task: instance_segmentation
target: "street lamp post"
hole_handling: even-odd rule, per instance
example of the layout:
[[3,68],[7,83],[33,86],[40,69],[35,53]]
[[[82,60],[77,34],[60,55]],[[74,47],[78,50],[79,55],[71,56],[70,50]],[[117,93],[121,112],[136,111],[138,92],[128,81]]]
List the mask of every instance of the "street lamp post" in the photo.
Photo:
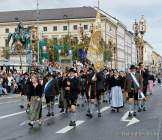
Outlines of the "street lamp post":
[[144,18],[144,16],[140,16],[142,17],[140,19],[138,23],[135,19],[134,25],[133,23],[134,36],[134,40],[136,45],[137,51],[137,60],[138,64],[140,62],[144,63],[144,38],[143,38],[146,31],[146,22]]
[[37,61],[38,65],[40,62],[40,50],[39,41],[40,37],[39,26],[39,19],[40,21],[39,14],[40,14],[39,9],[39,0],[37,0],[37,11],[36,9],[37,17],[37,34],[38,38],[37,45]]

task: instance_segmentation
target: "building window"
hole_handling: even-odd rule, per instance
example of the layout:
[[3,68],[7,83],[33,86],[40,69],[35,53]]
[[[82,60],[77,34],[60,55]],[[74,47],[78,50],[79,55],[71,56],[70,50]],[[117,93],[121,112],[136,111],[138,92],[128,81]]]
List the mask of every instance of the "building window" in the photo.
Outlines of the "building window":
[[57,31],[57,26],[54,26],[53,29],[53,31]]
[[76,26],[75,24],[73,27],[74,30],[77,30],[78,28],[77,24]]
[[84,30],[88,30],[88,25],[84,25]]
[[9,28],[6,28],[5,31],[5,33],[9,33]]
[[67,28],[67,26],[63,26],[63,30],[66,31],[67,31],[68,26]]
[[47,31],[47,27],[43,27],[43,31],[46,32]]
[[112,31],[112,27],[110,25],[109,31],[111,32]]

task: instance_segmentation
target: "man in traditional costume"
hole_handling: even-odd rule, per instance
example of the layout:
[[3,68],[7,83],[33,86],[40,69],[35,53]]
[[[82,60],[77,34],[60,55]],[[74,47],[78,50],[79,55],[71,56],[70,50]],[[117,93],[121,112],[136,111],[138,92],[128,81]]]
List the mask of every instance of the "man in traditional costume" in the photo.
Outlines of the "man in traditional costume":
[[139,68],[137,72],[141,75],[143,83],[143,93],[145,97],[142,101],[139,101],[139,111],[138,109],[139,112],[143,111],[141,110],[146,111],[146,105],[148,98],[147,89],[149,77],[149,73],[147,69],[145,69],[143,63],[139,63],[138,67],[139,65]]
[[88,108],[86,116],[89,116],[87,117],[91,118],[93,117],[93,113],[95,109],[95,105],[96,93],[96,74],[93,68],[89,68],[89,70],[87,72],[86,87],[86,95]]
[[66,96],[67,98],[67,104],[70,117],[70,121],[69,126],[76,126],[76,105],[78,97],[79,92],[80,94],[80,90],[79,85],[80,87],[79,79],[77,73],[77,71],[72,68],[70,70],[70,74],[69,81],[67,81],[67,83],[68,87],[65,89],[69,90],[68,94],[70,94]]
[[84,107],[85,100],[86,90],[86,74],[82,69],[80,72],[80,85],[81,99],[81,106]]
[[103,70],[100,70],[100,71],[96,73],[96,97],[97,103],[98,113],[98,117],[101,117],[101,111],[100,113],[101,103],[101,97],[103,94],[105,90],[105,79],[104,75]]
[[48,81],[45,85],[44,90],[45,96],[47,107],[48,112],[47,117],[52,116],[54,116],[54,109],[55,97],[58,93],[59,91],[58,87],[58,83],[56,79],[56,74],[49,74],[48,77]]
[[143,88],[142,89],[143,85],[142,78],[140,74],[136,72],[136,67],[133,65],[131,65],[130,69],[130,73],[128,73],[128,74],[125,81],[124,90],[126,94],[127,95],[128,95],[129,111],[129,115],[128,115],[129,117],[136,116],[136,113],[138,109],[138,96],[139,92],[141,92]]

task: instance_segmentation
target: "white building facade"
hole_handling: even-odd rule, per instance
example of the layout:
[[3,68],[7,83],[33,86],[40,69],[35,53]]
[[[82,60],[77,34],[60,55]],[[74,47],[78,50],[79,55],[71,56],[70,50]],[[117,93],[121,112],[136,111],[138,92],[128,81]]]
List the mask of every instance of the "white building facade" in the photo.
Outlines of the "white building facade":
[[152,54],[153,56],[153,48],[149,43],[145,41],[144,44],[144,64],[151,72],[151,67],[153,63]]
[[118,61],[117,69],[121,70],[125,70],[125,64],[126,66],[125,61],[125,31],[126,29],[124,25],[119,22],[118,21],[117,36],[117,53],[118,59],[117,63]]
[[[2,50],[3,47],[6,47],[8,33],[13,33],[18,24],[17,17],[18,17],[20,21],[22,20],[24,26],[26,26],[30,25],[30,26],[39,24],[39,27],[40,37],[46,37],[56,39],[62,38],[62,37],[67,35],[68,34],[79,39],[80,39],[80,28],[81,26],[84,30],[84,34],[86,34],[90,37],[90,33],[91,27],[95,20],[96,16],[96,8],[88,7],[79,7],[75,8],[52,9],[40,10],[40,18],[38,23],[37,19],[36,10],[19,11],[9,12],[0,12],[0,49]],[[125,70],[132,64],[136,64],[136,49],[134,44],[133,35],[133,34],[129,32],[124,24],[123,24],[118,20],[105,12],[101,10],[100,9],[101,15],[101,22],[102,20],[101,26],[103,35],[102,36],[105,41],[107,44],[111,40],[113,45],[115,48],[113,54],[112,61],[113,62],[109,63],[109,67],[116,68],[120,70]]]

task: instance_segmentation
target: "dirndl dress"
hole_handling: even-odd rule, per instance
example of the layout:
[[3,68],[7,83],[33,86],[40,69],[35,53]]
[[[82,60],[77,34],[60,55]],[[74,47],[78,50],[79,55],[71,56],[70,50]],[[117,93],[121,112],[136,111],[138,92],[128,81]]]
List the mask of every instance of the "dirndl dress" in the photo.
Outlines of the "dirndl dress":
[[116,86],[111,88],[110,97],[110,101],[111,107],[116,108],[123,107],[123,96],[122,91],[120,86]]
[[42,101],[40,97],[38,96],[32,96],[31,98],[30,113],[29,112],[30,117],[29,115],[31,121],[36,121],[40,119],[41,117],[42,105]]

